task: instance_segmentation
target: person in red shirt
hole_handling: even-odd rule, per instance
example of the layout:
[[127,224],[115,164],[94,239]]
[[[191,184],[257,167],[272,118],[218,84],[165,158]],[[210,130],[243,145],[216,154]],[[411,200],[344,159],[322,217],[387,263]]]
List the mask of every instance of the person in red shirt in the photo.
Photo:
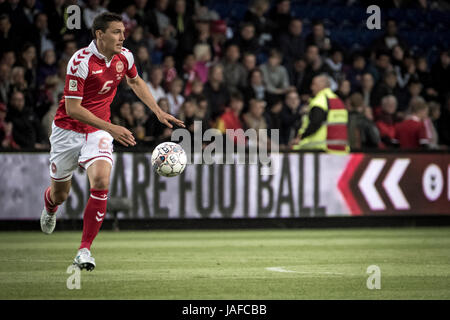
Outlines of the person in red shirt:
[[387,95],[381,99],[381,111],[377,118],[376,125],[379,131],[381,139],[383,146],[388,147],[397,146],[398,142],[395,136],[395,113],[397,109],[397,100],[395,96],[391,95]]
[[[235,144],[245,144],[245,138],[243,134],[243,125],[240,118],[241,114],[244,104],[244,100],[242,94],[238,92],[234,92],[230,97],[230,107],[226,108],[225,112],[220,116],[215,127],[219,130],[224,134],[230,134],[228,137],[233,139]],[[227,133],[227,129],[235,130],[232,136],[229,130]],[[238,130],[241,129],[242,131]]]
[[403,149],[417,149],[427,147],[430,142],[430,137],[428,136],[424,121],[428,116],[428,106],[422,98],[418,97],[411,104],[411,115],[409,116],[403,121],[395,125],[396,138],[399,142],[400,148]]
[[125,146],[134,146],[136,142],[131,132],[124,127],[112,124],[110,120],[110,106],[120,82],[124,78],[137,96],[152,110],[160,122],[172,128],[171,122],[184,128],[183,122],[160,109],[151,94],[146,83],[138,76],[132,52],[123,47],[125,28],[121,16],[113,13],[106,12],[97,16],[94,20],[92,28],[94,39],[88,47],[78,50],[68,62],[65,89],[54,119],[51,136],[50,167],[51,186],[47,188],[44,194],[45,205],[41,217],[41,228],[44,233],[51,234],[56,226],[56,210],[67,199],[71,186],[71,179],[73,172],[79,166],[86,170],[90,185],[90,195],[83,215],[83,231],[81,244],[73,263],[81,269],[94,270],[96,260],[91,256],[90,247],[100,228],[106,212],[107,197],[112,163],[113,139]]

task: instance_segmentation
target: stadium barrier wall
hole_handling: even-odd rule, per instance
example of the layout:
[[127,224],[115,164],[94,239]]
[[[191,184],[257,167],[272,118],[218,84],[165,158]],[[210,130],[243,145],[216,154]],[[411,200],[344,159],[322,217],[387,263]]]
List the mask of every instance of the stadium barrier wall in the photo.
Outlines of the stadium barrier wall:
[[[275,170],[273,175],[261,175],[261,164],[211,165],[188,165],[182,175],[174,178],[162,178],[151,169],[151,153],[115,153],[109,197],[127,197],[132,205],[130,210],[118,212],[118,218],[123,220],[144,219],[166,220],[170,219],[285,219],[292,219],[308,217],[393,216],[435,215],[450,216],[450,154],[391,153],[355,153],[345,156],[341,156],[318,153],[288,153],[272,154],[271,159]],[[39,218],[43,205],[43,193],[49,182],[49,153],[0,153],[0,182],[0,220],[34,220]],[[71,195],[60,210],[60,218],[73,220],[82,219],[84,206],[89,195],[89,185],[85,171],[79,169],[73,174]]]

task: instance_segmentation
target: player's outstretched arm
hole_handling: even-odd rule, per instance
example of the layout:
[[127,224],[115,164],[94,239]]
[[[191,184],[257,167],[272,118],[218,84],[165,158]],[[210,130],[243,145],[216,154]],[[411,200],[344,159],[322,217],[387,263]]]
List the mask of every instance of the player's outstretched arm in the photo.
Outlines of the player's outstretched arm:
[[137,75],[134,79],[127,77],[127,82],[132,89],[135,93],[155,114],[160,122],[164,124],[170,128],[174,128],[173,127],[172,123],[176,125],[185,128],[184,122],[180,120],[169,114],[160,109],[153,97],[144,81]]
[[99,118],[85,108],[81,106],[81,99],[66,98],[65,102],[66,112],[71,118],[75,119],[99,129],[106,131],[111,134],[113,138],[123,145],[126,146],[134,146],[136,143],[134,138],[131,132],[127,129],[121,126],[115,125],[111,123],[105,121]]

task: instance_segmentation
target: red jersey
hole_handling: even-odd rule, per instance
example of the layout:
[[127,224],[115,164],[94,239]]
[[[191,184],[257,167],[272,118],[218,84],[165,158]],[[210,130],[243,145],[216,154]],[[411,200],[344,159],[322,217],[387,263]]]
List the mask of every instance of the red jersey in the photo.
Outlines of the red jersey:
[[110,123],[110,105],[113,100],[119,84],[125,75],[130,78],[134,78],[138,75],[134,62],[133,54],[127,49],[123,47],[120,54],[114,55],[111,61],[107,61],[105,57],[98,50],[94,39],[88,47],[78,50],[72,57],[69,62],[67,67],[66,80],[63,98],[61,100],[54,119],[56,125],[61,128],[71,130],[82,133],[89,133],[99,130],[96,128],[69,117],[66,112],[65,103],[66,98],[82,99],[81,105],[99,118]]
[[399,141],[400,147],[404,149],[416,149],[421,147],[421,145],[429,143],[429,138],[427,134],[425,126],[423,121],[421,121],[417,116],[412,116],[411,118],[403,121],[395,125],[396,137]]

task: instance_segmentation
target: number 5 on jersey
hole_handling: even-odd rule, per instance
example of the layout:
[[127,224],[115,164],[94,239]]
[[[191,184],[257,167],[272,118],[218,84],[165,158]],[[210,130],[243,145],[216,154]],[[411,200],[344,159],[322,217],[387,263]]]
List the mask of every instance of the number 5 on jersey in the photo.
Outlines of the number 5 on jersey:
[[102,88],[98,93],[99,94],[105,94],[111,90],[111,87],[110,86],[113,82],[113,80],[109,80],[105,82]]

